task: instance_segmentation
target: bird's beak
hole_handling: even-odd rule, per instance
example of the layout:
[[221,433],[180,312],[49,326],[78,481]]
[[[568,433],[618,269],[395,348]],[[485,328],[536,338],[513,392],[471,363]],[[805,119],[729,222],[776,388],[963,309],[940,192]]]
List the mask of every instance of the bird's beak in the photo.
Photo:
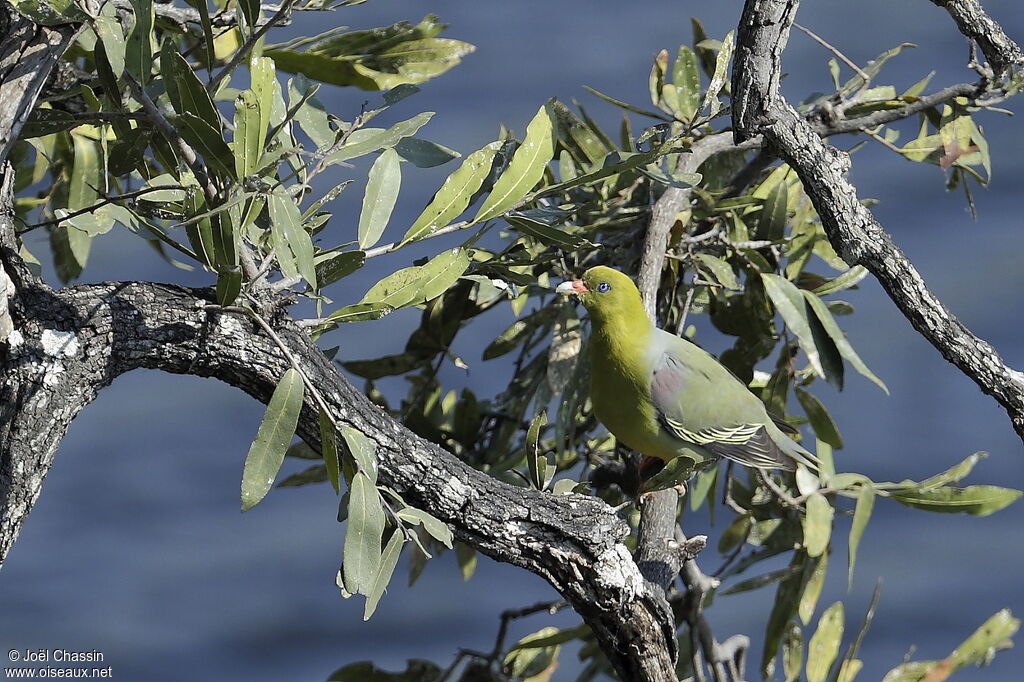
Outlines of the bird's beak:
[[589,292],[582,280],[572,280],[563,282],[557,286],[555,290],[557,294],[564,295],[577,295]]

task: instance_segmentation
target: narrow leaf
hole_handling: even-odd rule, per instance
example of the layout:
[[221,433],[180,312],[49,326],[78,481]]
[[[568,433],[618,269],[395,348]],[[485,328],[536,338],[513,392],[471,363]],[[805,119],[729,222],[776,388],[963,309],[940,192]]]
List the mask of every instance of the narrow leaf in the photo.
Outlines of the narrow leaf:
[[371,484],[376,485],[377,479],[377,463],[374,442],[359,431],[351,427],[346,426],[341,429],[341,433],[361,473],[367,477]]
[[294,433],[302,405],[304,386],[300,374],[293,368],[289,368],[283,375],[272,395],[254,440],[247,455],[243,469],[241,489],[241,508],[243,512],[257,504],[271,488],[282,463],[290,441]]
[[402,532],[396,530],[392,535],[382,554],[379,567],[366,597],[364,609],[363,620],[369,620],[373,614],[395,570],[405,540]]
[[857,371],[877,385],[887,394],[889,392],[885,384],[871,372],[853,349],[842,330],[835,321],[827,306],[817,295],[805,290],[800,290],[828,334],[832,339],[840,353]]
[[828,546],[831,530],[834,510],[826,497],[819,492],[813,492],[806,501],[806,514],[803,519],[804,545],[809,556],[816,557],[825,552]]
[[321,453],[329,480],[336,493],[340,493],[339,466],[339,460],[335,426],[330,416],[321,408],[319,412],[319,423],[321,442]]
[[793,283],[781,276],[773,273],[761,273],[761,278],[765,288],[766,292],[787,326],[797,337],[799,345],[804,351],[812,368],[818,376],[825,378],[818,351],[814,343],[812,331],[806,313],[806,307],[801,299],[801,291]]
[[836,658],[842,638],[844,627],[844,610],[841,602],[835,602],[822,614],[817,628],[809,643],[806,670],[807,682],[824,682],[829,670]]
[[978,516],[986,516],[1002,509],[1018,499],[1024,494],[1018,490],[987,485],[977,485],[964,488],[947,487],[923,490],[919,489],[910,489],[891,493],[892,499],[907,506],[934,512],[955,513],[965,513]]
[[313,288],[317,288],[316,271],[314,263],[314,250],[310,236],[302,224],[301,213],[294,201],[288,196],[274,193],[269,196],[268,209],[271,222],[271,232],[277,258],[282,271],[286,276],[301,275]]
[[502,145],[500,141],[491,143],[469,155],[455,172],[448,177],[423,211],[416,219],[403,238],[401,244],[405,244],[422,238],[447,225],[467,208],[471,199],[480,187],[490,172],[495,155]]
[[360,249],[366,249],[378,242],[390,218],[397,199],[401,183],[401,173],[399,156],[392,147],[384,151],[373,164],[369,172],[358,225],[358,242]]
[[827,443],[834,448],[839,449],[843,448],[843,441],[831,416],[817,398],[799,387],[795,387],[795,393],[811,424],[817,438]]
[[858,546],[873,509],[875,497],[874,487],[868,481],[860,487],[848,540],[848,585],[852,586],[853,573]]
[[361,471],[356,473],[352,480],[349,492],[348,519],[344,543],[343,566],[344,587],[351,593],[369,595],[381,564],[381,544],[385,521],[385,513],[377,490],[371,479]]
[[548,163],[554,155],[554,146],[552,134],[552,122],[546,105],[540,108],[528,126],[523,142],[514,154],[508,166],[495,183],[489,195],[474,218],[474,222],[481,222],[498,216],[514,206],[539,182]]

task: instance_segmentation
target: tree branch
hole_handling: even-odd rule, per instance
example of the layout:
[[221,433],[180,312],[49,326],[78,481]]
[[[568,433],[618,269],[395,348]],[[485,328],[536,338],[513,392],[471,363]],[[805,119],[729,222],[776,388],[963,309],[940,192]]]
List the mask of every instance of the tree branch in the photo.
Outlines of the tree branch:
[[[214,302],[213,292],[147,283],[124,282],[70,287],[55,291],[35,287],[21,291],[14,317],[19,337],[0,361],[0,558],[6,555],[38,493],[70,420],[116,376],[140,367],[217,378],[266,403],[289,361],[273,339],[245,318],[205,310]],[[381,465],[380,480],[400,493],[409,503],[426,510],[451,525],[457,538],[494,558],[529,570],[547,579],[586,621],[623,680],[668,680],[658,662],[665,660],[664,619],[623,542],[629,530],[600,499],[575,495],[559,496],[509,486],[464,464],[442,449],[412,434],[342,377],[308,336],[288,320],[275,325],[275,332],[317,387],[336,422],[356,428],[375,441]],[[308,392],[297,432],[315,448],[319,438],[318,406]]]
[[1024,374],[1007,366],[991,346],[968,330],[927,287],[919,273],[863,205],[846,176],[850,163],[848,155],[825,143],[816,131],[778,93],[780,59],[799,0],[747,0],[739,27],[732,82],[734,132],[738,141],[762,134],[766,144],[797,172],[834,248],[847,263],[866,266],[908,320],[939,352],[1005,408],[1018,435],[1024,440]]
[[6,160],[13,144],[16,140],[55,64],[82,26],[64,25],[50,27],[36,25],[13,10],[10,5],[4,3],[0,10],[0,35],[5,36],[0,43],[0,161]]
[[1004,78],[1013,66],[1024,64],[1024,57],[1019,46],[1005,34],[1000,25],[985,12],[978,0],[929,0],[934,4],[946,10],[954,20],[960,32],[978,45],[988,61],[996,79]]

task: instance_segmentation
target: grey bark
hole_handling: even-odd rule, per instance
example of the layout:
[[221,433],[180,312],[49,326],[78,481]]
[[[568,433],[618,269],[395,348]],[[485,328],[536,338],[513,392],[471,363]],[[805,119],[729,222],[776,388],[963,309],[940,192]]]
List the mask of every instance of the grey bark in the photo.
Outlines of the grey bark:
[[[968,330],[928,288],[920,274],[859,200],[856,190],[846,177],[851,163],[847,154],[827,144],[778,92],[781,58],[799,2],[795,0],[747,0],[739,26],[732,78],[732,120],[737,141],[761,135],[766,145],[796,171],[823,224],[826,233],[837,252],[849,265],[861,264],[871,272],[910,323],[950,362],[1005,408],[1018,435],[1024,440],[1024,374],[1007,366],[991,346]],[[998,59],[999,51],[988,57]]]
[[[13,171],[5,159],[54,64],[75,33],[76,27],[38,28],[17,15],[6,4],[0,5],[0,28],[7,28],[0,54],[0,262],[15,288],[8,305],[14,330],[0,345],[0,564],[7,555],[37,497],[70,421],[118,375],[140,368],[217,378],[266,403],[289,360],[248,318],[205,310],[213,301],[213,292],[142,282],[120,282],[51,289],[33,276],[17,253],[12,200]],[[337,422],[360,430],[377,443],[381,481],[451,526],[457,538],[493,558],[525,568],[545,578],[572,605],[593,630],[603,651],[623,680],[663,680],[666,641],[675,631],[622,541],[628,533],[628,526],[601,500],[577,495],[557,496],[508,486],[469,467],[444,450],[419,438],[374,405],[337,372],[312,341],[282,310],[272,324],[325,398]],[[316,407],[309,401],[300,418],[298,435],[318,447],[319,423]]]

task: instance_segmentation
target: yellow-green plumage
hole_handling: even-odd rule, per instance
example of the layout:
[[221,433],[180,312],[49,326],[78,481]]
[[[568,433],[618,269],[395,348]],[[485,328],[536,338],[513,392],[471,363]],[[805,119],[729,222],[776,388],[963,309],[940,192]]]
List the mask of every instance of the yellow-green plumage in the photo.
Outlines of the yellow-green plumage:
[[591,397],[597,417],[617,439],[644,455],[668,461],[682,455],[699,462],[722,456],[756,468],[795,468],[795,461],[814,467],[816,458],[783,433],[766,411],[764,405],[749,389],[708,353],[684,339],[655,327],[645,314],[638,291],[629,277],[611,268],[600,266],[588,270],[581,280],[563,283],[558,289],[560,293],[577,295],[591,317]]

